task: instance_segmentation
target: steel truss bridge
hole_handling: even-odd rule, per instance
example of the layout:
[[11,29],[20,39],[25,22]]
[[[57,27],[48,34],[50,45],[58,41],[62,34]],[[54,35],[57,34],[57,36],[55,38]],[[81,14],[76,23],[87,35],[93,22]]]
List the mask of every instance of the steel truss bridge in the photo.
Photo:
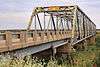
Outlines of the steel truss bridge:
[[[53,48],[53,52],[55,53],[60,52],[66,52],[66,45],[68,45],[68,44],[74,47],[76,45],[81,45],[78,43],[82,43],[83,44],[87,42],[92,42],[93,44],[93,40],[95,41],[96,30],[96,26],[84,12],[76,5],[74,6],[59,6],[41,7],[37,7],[34,9],[33,10],[32,15],[31,15],[28,27],[26,30],[0,30],[0,53],[3,54],[9,53],[11,55],[19,57],[23,57],[27,55],[33,54],[46,50],[50,48]],[[65,45],[65,49],[64,47]]]

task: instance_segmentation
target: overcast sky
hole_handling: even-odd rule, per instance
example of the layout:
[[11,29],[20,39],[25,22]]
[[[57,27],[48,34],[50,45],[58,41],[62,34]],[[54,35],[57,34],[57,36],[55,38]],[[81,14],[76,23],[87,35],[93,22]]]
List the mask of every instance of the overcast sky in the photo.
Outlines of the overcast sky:
[[0,29],[13,29],[26,28],[29,20],[29,18],[31,15],[31,13],[34,7],[41,6],[61,5],[77,5],[89,16],[92,21],[96,24],[97,28],[100,28],[100,0],[0,0]]

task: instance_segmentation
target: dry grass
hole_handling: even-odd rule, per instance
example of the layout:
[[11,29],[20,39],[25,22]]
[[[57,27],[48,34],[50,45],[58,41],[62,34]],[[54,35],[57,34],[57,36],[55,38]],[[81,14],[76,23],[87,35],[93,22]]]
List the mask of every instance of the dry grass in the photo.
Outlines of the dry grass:
[[68,59],[65,59],[61,58],[48,60],[48,61],[47,63],[44,59],[42,60],[38,60],[35,58],[31,59],[30,57],[27,57],[26,60],[20,59],[15,59],[17,58],[12,59],[8,58],[9,59],[1,58],[0,61],[0,67],[93,67],[94,64],[97,64],[98,66],[99,67],[100,63],[100,36],[98,33],[97,37],[96,41],[97,39],[96,46],[89,46],[88,49],[89,50],[77,52],[71,54],[72,59],[73,58],[71,62],[73,63],[70,64]]

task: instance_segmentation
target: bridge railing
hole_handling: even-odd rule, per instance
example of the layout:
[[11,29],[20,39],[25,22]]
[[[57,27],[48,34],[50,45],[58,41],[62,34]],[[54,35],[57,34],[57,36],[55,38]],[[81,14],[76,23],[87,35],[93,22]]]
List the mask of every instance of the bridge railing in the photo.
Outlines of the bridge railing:
[[[0,52],[11,50],[22,48],[30,46],[34,46],[42,43],[45,43],[58,40],[69,38],[71,38],[72,34],[72,31],[70,30],[63,31],[65,30],[61,31],[55,31],[51,30],[47,31],[41,31],[37,30],[39,31],[28,31],[30,32],[24,31],[20,31],[16,32],[18,31],[14,32],[10,31],[5,31],[5,32],[0,34]],[[93,30],[88,34],[89,33],[85,34],[85,37],[84,36],[84,30],[81,34],[80,40],[81,39],[82,39],[86,37],[90,35],[95,35],[95,31]],[[78,38],[77,34],[78,36],[78,31],[76,31],[77,35],[76,34],[76,38]],[[77,41],[80,39],[75,40]]]
[[0,34],[0,52],[11,50],[22,48],[30,46],[39,45],[37,44],[45,43],[58,40],[69,38],[71,38],[71,33],[70,35],[71,31],[66,31],[68,32],[64,31],[55,31],[57,32],[51,31],[45,31],[47,32],[41,31],[33,31],[29,32],[25,31],[19,32],[14,32],[14,33],[9,31],[5,31],[7,32]]

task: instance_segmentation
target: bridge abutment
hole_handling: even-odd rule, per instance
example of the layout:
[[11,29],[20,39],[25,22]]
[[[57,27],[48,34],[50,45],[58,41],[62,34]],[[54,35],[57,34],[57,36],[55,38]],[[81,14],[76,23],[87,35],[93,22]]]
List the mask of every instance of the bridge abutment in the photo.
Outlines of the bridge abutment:
[[90,38],[90,43],[91,45],[95,45],[96,43],[96,36],[94,36]]
[[87,39],[86,40],[88,45],[95,45],[96,43],[96,38],[97,37],[93,36]]
[[61,53],[66,54],[67,53],[71,53],[72,49],[72,46],[70,44],[66,44],[57,48],[57,53]]

